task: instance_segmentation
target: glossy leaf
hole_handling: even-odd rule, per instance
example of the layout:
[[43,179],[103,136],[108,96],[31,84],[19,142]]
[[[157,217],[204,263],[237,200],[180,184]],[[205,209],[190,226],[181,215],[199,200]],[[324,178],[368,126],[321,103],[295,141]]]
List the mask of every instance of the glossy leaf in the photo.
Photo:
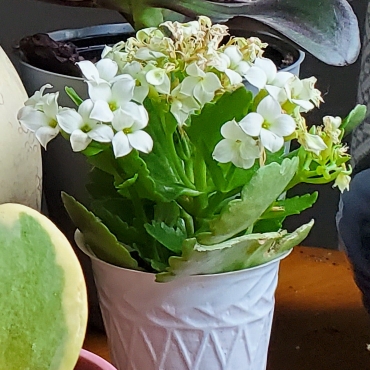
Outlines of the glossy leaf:
[[[129,21],[134,22],[141,26],[148,20],[148,7],[168,9],[183,15],[193,18],[199,15],[207,15],[215,21],[226,21],[237,16],[243,16],[255,19],[269,26],[328,64],[341,65],[352,63],[357,59],[360,49],[360,39],[357,19],[349,3],[345,0],[241,0],[237,1],[223,0],[216,1],[202,0],[137,0],[133,2],[125,0],[42,0],[46,2],[72,6],[81,6],[100,7],[117,10],[124,14]],[[140,11],[143,19],[140,20]]]

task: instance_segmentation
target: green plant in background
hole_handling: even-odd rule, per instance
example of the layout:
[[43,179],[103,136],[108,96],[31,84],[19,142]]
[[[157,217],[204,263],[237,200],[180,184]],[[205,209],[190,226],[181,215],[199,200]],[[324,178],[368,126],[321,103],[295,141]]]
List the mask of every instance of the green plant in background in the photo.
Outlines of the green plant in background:
[[[206,0],[68,0],[41,0],[46,2],[70,6],[80,6],[112,9],[118,11],[133,25],[136,30],[145,27],[157,26],[165,20],[186,16],[192,19],[200,15],[208,16],[216,22],[225,22],[237,16],[243,16],[254,19],[271,27],[324,62],[335,65],[342,65],[352,63],[356,60],[360,49],[360,43],[357,19],[347,1],[343,0],[245,0],[234,1],[226,0],[211,1]],[[248,24],[248,18],[244,22]]]
[[[83,100],[70,88],[66,89],[78,109],[58,107],[58,93],[45,93],[46,85],[32,96],[18,114],[19,122],[34,133],[43,146],[60,133],[70,142],[73,150],[84,154],[93,168],[87,188],[91,196],[90,211],[67,194],[63,194],[63,201],[73,221],[83,234],[87,245],[98,258],[119,266],[155,272],[159,281],[166,281],[178,276],[231,271],[255,266],[277,257],[301,242],[307,235],[313,224],[309,223],[290,233],[282,229],[285,217],[301,213],[315,202],[317,193],[285,198],[286,191],[300,183],[322,184],[332,182],[342,191],[349,187],[351,169],[347,164],[350,158],[341,140],[347,130],[361,121],[365,114],[364,106],[357,106],[346,119],[325,116],[321,125],[307,128],[304,113],[318,106],[322,100],[313,77],[302,80],[288,72],[278,71],[271,60],[263,57],[264,44],[257,38],[232,37],[223,43],[229,31],[225,25],[212,24],[209,18],[202,16],[198,20],[185,23],[167,21],[159,26],[140,30],[125,42],[105,47],[101,60],[95,64],[89,61],[78,62],[88,87],[89,99]],[[287,152],[285,142],[295,139],[299,145],[295,151]]]

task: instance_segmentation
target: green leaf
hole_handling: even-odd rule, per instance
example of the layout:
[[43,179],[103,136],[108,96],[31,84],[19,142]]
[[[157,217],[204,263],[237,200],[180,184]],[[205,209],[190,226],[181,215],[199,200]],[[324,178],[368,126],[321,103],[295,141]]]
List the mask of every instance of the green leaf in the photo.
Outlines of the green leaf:
[[359,104],[355,106],[355,107],[343,121],[341,126],[339,127],[345,130],[345,134],[343,135],[347,135],[365,119],[367,109],[365,105],[361,105]]
[[258,169],[248,184],[243,187],[240,199],[236,199],[229,202],[222,210],[220,214],[209,222],[210,231],[201,233],[197,235],[197,239],[200,243],[209,245],[219,243],[226,240],[247,229],[255,223],[265,211],[284,191],[286,187],[295,174],[298,166],[298,158],[284,159],[281,165],[276,163],[271,163]]
[[114,176],[108,173],[103,171],[96,167],[93,167],[88,176],[89,182],[85,185],[92,199],[107,198],[113,198],[117,197],[117,190],[114,186]]
[[167,225],[163,222],[152,221],[152,224],[144,224],[146,230],[151,236],[168,249],[176,254],[180,254],[182,249],[182,243],[187,237],[185,225],[183,219],[178,219],[176,227],[172,227]]
[[117,239],[109,230],[93,213],[89,211],[80,203],[70,196],[65,193],[62,193],[62,199],[65,207],[74,224],[83,233],[85,241],[97,258],[114,265],[132,269],[139,269],[137,261],[132,258],[129,252]]
[[145,244],[149,241],[146,232],[143,233],[143,226],[138,228],[134,226],[133,227],[134,213],[131,202],[122,198],[112,198],[92,201],[90,206],[92,211],[110,231],[117,239],[119,241],[125,245],[131,247],[136,243]]
[[169,259],[169,265],[167,272],[161,273],[156,275],[156,281],[161,282],[167,282],[179,277],[207,274],[214,274],[244,269],[256,266],[265,263],[278,257],[298,244],[305,239],[313,225],[313,221],[300,227],[296,230],[289,234],[285,231],[260,234],[251,234],[237,237],[219,244],[210,246],[198,244],[195,239],[188,239],[184,242],[183,249],[183,253],[181,257],[174,256]]
[[78,106],[84,101],[77,93],[72,87],[65,87],[65,91],[66,93],[73,102]]
[[297,196],[290,198],[282,199],[275,202],[267,211],[263,213],[261,217],[262,219],[286,217],[290,215],[295,215],[299,214],[306,209],[311,207],[316,201],[318,197],[318,193],[317,191],[311,194],[305,194],[301,196]]
[[282,226],[283,222],[285,218],[291,215],[299,214],[306,209],[311,207],[316,201],[318,196],[318,192],[315,192],[311,194],[306,194],[302,196],[297,196],[290,198],[282,199],[275,202],[261,215],[260,220],[257,221],[253,228],[253,233],[262,233],[272,231],[278,231]]

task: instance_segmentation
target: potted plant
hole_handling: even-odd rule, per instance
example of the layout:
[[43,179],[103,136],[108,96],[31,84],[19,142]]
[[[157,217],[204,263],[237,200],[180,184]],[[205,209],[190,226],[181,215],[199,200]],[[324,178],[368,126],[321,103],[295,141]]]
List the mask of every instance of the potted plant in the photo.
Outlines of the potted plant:
[[81,350],[85,334],[87,319],[87,299],[85,283],[81,267],[71,246],[66,238],[51,221],[37,211],[27,206],[14,203],[0,204],[0,252],[3,263],[1,270],[1,308],[2,314],[0,318],[2,328],[0,336],[1,349],[0,356],[2,368],[15,369],[114,370],[113,366],[99,357],[85,350]]
[[[101,25],[81,30],[66,30],[67,35],[75,34],[74,39],[78,38],[84,33],[98,32],[105,34],[117,33],[117,29],[126,32],[131,32],[145,26],[157,25],[162,20],[187,17],[192,18],[197,15],[209,15],[216,20],[228,21],[233,34],[246,36],[251,28],[255,33],[257,21],[259,31],[264,21],[263,35],[277,35],[291,48],[290,42],[296,47],[295,52],[298,56],[293,66],[296,74],[303,59],[303,53],[297,49],[305,49],[327,63],[338,65],[352,63],[356,58],[360,48],[359,35],[356,18],[347,1],[341,0],[332,0],[324,2],[318,0],[312,1],[300,0],[293,3],[289,1],[264,0],[242,3],[227,1],[158,1],[154,3],[145,1],[131,2],[119,0],[101,1],[43,0],[47,2],[69,6],[105,7],[119,11],[130,24]],[[57,138],[49,147],[48,153],[43,153],[43,188],[49,216],[65,233],[73,243],[73,227],[60,200],[60,190],[66,191],[84,202],[88,202],[88,195],[83,184],[87,181],[87,175],[90,168],[80,156],[74,155],[63,140]],[[60,104],[66,106],[71,103],[64,92],[64,86],[73,86],[83,99],[87,97],[81,78],[67,76],[49,72],[26,63],[20,63],[20,73],[29,96],[46,83],[51,83],[56,91],[60,91]],[[91,311],[90,319],[94,326],[101,327],[101,321],[95,297],[96,293],[91,278],[90,264],[79,254],[88,282],[89,296]],[[66,38],[63,32],[52,32],[52,37],[59,41],[65,42]],[[65,167],[65,163],[73,163],[77,170],[71,171]],[[319,11],[321,17],[316,17]],[[53,59],[59,59],[59,55]]]
[[[91,257],[113,363],[119,369],[265,369],[272,317],[279,260],[304,239],[313,225],[313,221],[289,233],[283,229],[283,221],[288,216],[300,213],[315,202],[317,193],[289,198],[283,196],[287,190],[302,182],[320,184],[332,182],[343,191],[349,186],[351,169],[347,164],[350,157],[341,141],[345,133],[362,120],[365,108],[359,105],[344,119],[328,116],[323,118],[323,124],[307,128],[303,114],[319,105],[322,100],[313,77],[301,80],[290,72],[278,71],[271,60],[263,57],[264,43],[257,38],[232,37],[222,43],[229,31],[225,25],[213,24],[208,17],[202,16],[197,20],[184,23],[166,21],[159,26],[141,29],[125,42],[106,47],[100,62],[81,61],[79,65],[88,87],[88,98],[83,99],[71,88],[65,89],[78,109],[58,106],[58,93],[49,93],[46,86],[32,96],[18,114],[21,125],[33,131],[43,146],[59,134],[69,141],[74,151],[83,153],[93,168],[87,186],[91,199],[88,208],[67,194],[63,195],[64,204],[76,227],[76,243]],[[298,142],[298,148],[287,153],[283,144],[290,140]]]

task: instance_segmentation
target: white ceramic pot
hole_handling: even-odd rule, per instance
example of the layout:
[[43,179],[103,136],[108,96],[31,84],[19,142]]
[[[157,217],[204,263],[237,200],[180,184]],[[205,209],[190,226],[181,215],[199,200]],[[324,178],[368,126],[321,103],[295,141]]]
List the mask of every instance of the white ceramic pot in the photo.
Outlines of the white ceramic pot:
[[168,283],[155,283],[153,274],[121,268],[106,263],[96,258],[84,246],[82,234],[77,230],[75,237],[80,248],[91,257],[94,274],[113,364],[120,370],[265,370],[274,308],[274,296],[277,284],[280,258],[260,266],[240,271],[211,275],[201,275],[178,279]]
[[0,48],[0,155],[0,203],[11,202],[23,204],[40,211],[41,206],[42,176],[41,149],[33,133],[27,131],[20,126],[17,119],[17,114],[19,110],[24,104],[28,97],[20,79],[14,67],[1,47]]

